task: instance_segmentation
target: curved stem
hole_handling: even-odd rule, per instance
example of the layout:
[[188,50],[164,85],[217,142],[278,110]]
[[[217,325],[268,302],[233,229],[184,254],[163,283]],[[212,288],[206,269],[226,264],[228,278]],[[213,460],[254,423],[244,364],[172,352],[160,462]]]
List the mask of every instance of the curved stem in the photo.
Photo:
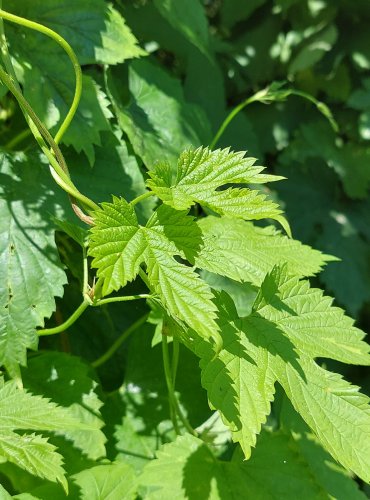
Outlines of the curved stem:
[[309,101],[315,105],[319,112],[325,116],[331,125],[335,132],[337,132],[339,128],[332,115],[328,107],[324,104],[316,99],[308,93],[294,89],[287,89],[279,94],[279,90],[275,95],[272,91],[269,94],[270,86],[265,89],[260,91],[248,98],[238,105],[230,112],[222,123],[210,145],[210,149],[213,149],[223,134],[230,123],[240,111],[242,111],[245,107],[254,102],[259,102],[266,103],[274,101],[282,101],[291,95],[294,95],[300,97]]
[[139,295],[125,296],[111,297],[103,299],[99,299],[91,305],[95,306],[99,306],[110,303],[131,301],[141,299],[149,299],[153,297],[152,295],[148,294],[137,294]]
[[129,336],[141,326],[145,323],[149,315],[149,312],[141,317],[122,333],[118,338],[112,345],[103,355],[90,364],[95,368],[99,367],[110,359]]
[[141,195],[140,195],[130,202],[131,205],[134,206],[138,203],[152,196],[156,196],[156,194],[152,191],[148,191]]
[[38,23],[12,14],[0,8],[0,17],[11,22],[42,33],[51,38],[62,47],[67,54],[72,63],[74,69],[76,81],[74,97],[70,108],[55,137],[55,143],[58,144],[69,126],[77,109],[80,99],[82,91],[82,72],[76,54],[66,40],[53,30],[43,25]]
[[[162,347],[163,363],[166,383],[168,391],[169,401],[171,410],[171,406],[178,417],[179,417],[185,428],[189,433],[196,436],[197,434],[188,421],[181,409],[175,393],[171,370],[170,366],[167,335],[162,334]],[[174,420],[173,420],[175,431],[178,435],[175,425]],[[177,427],[177,421],[176,424]]]
[[91,303],[85,299],[80,305],[68,319],[63,323],[54,328],[38,330],[37,333],[40,336],[44,336],[57,334],[63,332],[69,328],[82,314]]

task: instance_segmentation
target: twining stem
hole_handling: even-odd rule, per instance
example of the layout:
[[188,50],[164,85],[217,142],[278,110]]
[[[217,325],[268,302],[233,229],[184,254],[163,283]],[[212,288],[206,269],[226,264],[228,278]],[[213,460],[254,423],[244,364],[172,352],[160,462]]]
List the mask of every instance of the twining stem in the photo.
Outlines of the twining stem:
[[[173,423],[176,434],[179,434],[179,431],[177,423],[176,416],[178,416],[181,421],[188,432],[193,435],[197,435],[196,431],[192,427],[183,413],[181,409],[175,393],[174,385],[172,375],[169,358],[168,342],[167,335],[162,334],[162,347],[163,363],[166,383],[168,392],[170,409],[171,418]],[[172,412],[176,415],[174,417]]]
[[96,368],[100,366],[106,362],[112,357],[122,344],[126,341],[129,336],[133,333],[142,325],[146,322],[149,315],[149,312],[141,317],[123,332],[103,355],[93,362],[91,363],[94,368]]
[[[59,44],[67,54],[72,63],[74,69],[76,82],[74,95],[72,103],[68,112],[54,139],[56,144],[58,144],[69,126],[77,109],[80,99],[82,91],[82,72],[77,57],[72,48],[64,38],[50,28],[38,23],[12,14],[0,8],[0,17],[11,22],[42,33],[51,38]],[[7,68],[8,72],[14,77],[11,71]]]
[[220,126],[210,145],[210,149],[214,149],[220,138],[222,136],[226,129],[239,112],[243,110],[245,107],[254,102],[265,102],[281,101],[285,100],[288,96],[293,95],[300,97],[309,101],[315,105],[319,112],[327,118],[334,131],[338,132],[338,126],[328,108],[322,103],[306,92],[294,89],[286,89],[280,97],[278,96],[274,97],[274,94],[268,94],[268,88],[258,92],[245,100],[234,108],[227,116]]
[[87,308],[91,302],[85,299],[69,318],[63,323],[53,328],[38,330],[37,333],[40,336],[44,336],[57,334],[62,332],[68,329],[82,314]]
[[[26,111],[28,115],[37,128],[40,135],[34,135],[42,150],[47,157],[50,163],[57,174],[57,178],[53,176],[56,181],[61,187],[87,207],[92,210],[98,209],[98,205],[81,193],[78,190],[69,177],[68,169],[63,156],[58,146],[47,129],[44,126],[32,108],[18,89],[9,75],[0,66],[0,78],[17,100],[22,108]],[[45,142],[45,141],[49,144],[53,152],[50,151]]]

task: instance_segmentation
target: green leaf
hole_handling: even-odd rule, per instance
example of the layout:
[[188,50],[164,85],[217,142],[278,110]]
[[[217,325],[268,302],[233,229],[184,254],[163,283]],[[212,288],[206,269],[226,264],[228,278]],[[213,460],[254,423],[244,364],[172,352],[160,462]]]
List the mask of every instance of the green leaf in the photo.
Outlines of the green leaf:
[[44,318],[49,317],[55,308],[54,296],[62,296],[66,278],[61,266],[54,241],[50,214],[58,214],[58,205],[60,200],[48,178],[48,173],[42,169],[38,157],[21,155],[9,156],[2,154],[0,158],[0,168],[2,179],[0,194],[0,306],[0,365],[4,365],[14,376],[17,364],[26,365],[26,348],[36,349],[38,343],[35,327],[44,325]]
[[123,199],[113,197],[113,203],[102,203],[102,209],[94,212],[95,225],[91,230],[90,249],[90,253],[94,258],[92,265],[98,269],[98,276],[104,278],[103,293],[105,295],[124,286],[129,281],[133,280],[139,272],[139,268],[144,258],[143,254],[146,247],[143,231],[140,229],[134,208]]
[[135,473],[131,466],[121,463],[114,463],[105,465],[99,465],[78,473],[72,477],[74,482],[79,488],[82,498],[94,500],[115,500],[119,498],[121,500],[133,500],[138,497],[136,496],[137,482]]
[[[42,122],[54,133],[66,115],[72,103],[75,85],[75,78],[72,64],[59,46],[53,41],[44,36],[41,38],[33,32],[25,31],[24,36],[19,36],[19,28],[9,31],[9,39],[10,51],[16,55],[15,67],[18,78],[24,89],[24,95]],[[68,145],[72,145],[78,152],[84,151],[92,165],[94,161],[94,145],[100,145],[100,132],[110,130],[109,120],[112,116],[106,95],[90,76],[83,75],[81,100],[76,113],[68,129],[63,137],[63,142]]]
[[[201,360],[200,364],[202,371],[202,385],[207,391],[209,400],[212,407],[219,410],[223,420],[229,427],[232,432],[232,439],[240,443],[247,459],[251,453],[251,447],[255,445],[257,435],[271,410],[270,404],[273,399],[275,378],[272,369],[269,352],[261,347],[254,339],[260,334],[259,324],[253,323],[252,337],[238,318],[234,305],[225,292],[221,292],[217,301],[219,312],[223,348],[216,357],[211,345],[206,342],[196,340],[193,348]],[[271,344],[275,340],[273,330],[271,336]]]
[[180,32],[207,57],[211,57],[209,48],[208,25],[207,19],[203,7],[198,0],[190,0],[185,4],[180,0],[154,0],[154,4],[160,12],[170,23],[176,30]]
[[285,267],[281,269],[276,268],[267,276],[261,287],[253,308],[256,313],[270,322],[274,323],[278,329],[282,332],[302,351],[313,357],[327,357],[346,363],[370,365],[369,345],[361,340],[365,337],[365,333],[353,326],[354,321],[343,313],[342,309],[332,306],[333,299],[324,295],[320,289],[310,288],[309,281],[300,281],[297,277],[289,276]]
[[250,16],[255,10],[266,2],[266,0],[252,0],[248,2],[240,2],[237,0],[225,0],[221,5],[221,18],[222,22],[226,27],[230,29],[237,23],[242,21]]
[[[49,27],[65,38],[72,46],[76,52],[80,63],[84,65],[97,63],[106,64],[116,64],[128,59],[144,55],[145,51],[137,46],[137,41],[121,16],[111,5],[99,0],[78,0],[72,4],[67,0],[36,0],[31,3],[21,4],[15,0],[6,0],[6,8],[13,13],[33,20]],[[39,51],[46,51],[44,46],[45,36],[31,32]],[[9,35],[19,30],[9,26]],[[22,28],[28,38],[27,29]]]
[[74,447],[82,451],[84,455],[92,460],[96,460],[106,455],[105,446],[106,438],[101,429],[103,425],[100,412],[102,405],[98,395],[99,387],[91,372],[90,367],[78,358],[69,354],[53,352],[47,352],[29,360],[27,369],[22,370],[23,385],[34,394],[41,394],[64,408],[66,416],[79,421],[85,428],[65,428],[57,433],[63,435],[67,441],[71,441]]
[[305,461],[316,481],[332,498],[349,498],[355,500],[365,500],[366,496],[365,492],[360,491],[359,485],[349,472],[343,468],[324,450],[316,436],[311,432],[309,428],[293,408],[288,399],[285,396],[281,404],[280,419],[280,424],[287,434],[291,435],[295,442],[296,447],[298,448],[301,456],[301,460]]
[[317,274],[328,261],[335,260],[335,258],[324,254],[284,235],[271,226],[264,228],[256,227],[251,223],[224,217],[220,218],[209,216],[199,220],[198,225],[202,234],[203,243],[195,258],[195,262],[197,266],[217,274],[223,275],[238,281],[246,281],[259,286],[268,272],[276,265],[286,263],[288,272],[297,276],[312,276]]
[[135,152],[143,161],[146,167],[150,169],[158,161],[165,159],[174,163],[183,149],[191,145],[198,146],[203,143],[209,143],[212,136],[211,130],[205,114],[201,108],[186,101],[180,83],[161,68],[146,60],[138,60],[129,65],[129,86],[130,100],[127,104],[127,94],[122,92],[122,86],[120,82],[125,78],[120,69],[110,69],[107,74],[108,89],[119,125],[128,136]]
[[56,448],[40,435],[32,434],[19,434],[12,431],[16,430],[42,430],[56,432],[80,431],[94,429],[90,422],[84,422],[64,409],[44,397],[33,395],[24,390],[18,389],[14,381],[5,382],[1,378],[0,383],[0,455],[32,474],[55,482],[59,481],[66,491],[68,489],[62,466],[62,458],[60,454],[55,452]]
[[186,216],[186,212],[177,212],[169,207],[160,207],[153,215],[145,227],[139,226],[133,206],[122,199],[113,198],[113,203],[102,203],[102,209],[94,212],[95,225],[91,230],[90,248],[89,252],[94,258],[92,265],[98,269],[98,276],[104,278],[103,293],[107,294],[118,289],[136,277],[143,261],[146,265],[150,284],[158,295],[170,315],[183,321],[206,337],[213,336],[217,339],[216,308],[212,301],[213,295],[208,285],[199,278],[194,269],[183,264],[174,259],[174,255],[191,258],[200,242],[193,239],[194,235],[198,236],[199,232],[192,218]]
[[[239,441],[247,458],[250,456],[250,449],[255,443],[255,437],[268,415],[276,381],[281,384],[296,409],[313,430],[325,448],[342,464],[365,480],[368,476],[369,446],[370,408],[367,397],[358,393],[358,388],[342,380],[340,376],[320,368],[310,357],[324,355],[349,361],[355,359],[366,365],[369,361],[358,330],[353,331],[348,319],[344,317],[341,310],[330,308],[331,301],[294,278],[289,278],[283,284],[286,273],[285,269],[273,271],[266,279],[256,300],[253,314],[240,320],[230,298],[223,292],[217,298],[223,347],[217,355],[210,343],[193,333],[193,341],[186,343],[201,357],[202,381],[212,406],[219,410],[224,421],[231,428],[233,440]],[[305,317],[317,309],[319,318],[313,329],[307,328]],[[340,338],[339,357],[331,347],[336,335]],[[300,328],[303,339],[296,333]],[[344,326],[344,331],[339,327],[342,321]],[[279,297],[279,285],[283,291]],[[349,328],[353,333],[345,335]]]
[[[72,173],[73,180],[82,192],[98,203],[111,198],[112,194],[118,197],[124,193],[126,201],[130,201],[142,194],[146,191],[145,182],[137,160],[133,153],[128,151],[128,145],[122,138],[122,132],[114,127],[113,132],[109,131],[101,133],[101,145],[95,148],[95,161],[92,167],[87,166],[83,155],[78,155],[68,150],[65,156],[68,164]],[[152,215],[154,204],[154,199],[150,198],[141,202],[136,208],[139,221],[144,222]]]
[[67,492],[68,486],[65,476],[65,472],[62,466],[63,462],[63,457],[57,452],[55,447],[49,443],[47,439],[35,434],[20,435],[9,431],[5,433],[0,431],[0,454],[9,461],[33,475],[55,482],[59,482]]
[[338,462],[356,474],[365,481],[370,481],[370,413],[369,398],[358,392],[359,388],[348,383],[339,374],[331,373],[318,366],[312,360],[302,355],[300,359],[301,375],[288,364],[279,368],[279,381],[296,410],[316,434],[322,444]]
[[205,498],[213,500],[229,500],[240,498],[248,500],[261,499],[287,498],[292,500],[298,497],[308,500],[312,498],[324,499],[326,496],[319,486],[315,484],[309,470],[299,459],[299,454],[293,449],[287,437],[281,433],[270,435],[266,432],[261,438],[261,444],[249,461],[244,462],[237,452],[230,463],[217,460],[203,441],[190,435],[180,436],[173,443],[165,445],[157,453],[157,459],[148,464],[139,478],[139,482],[143,486],[144,498],[151,500],[161,499],[166,497],[176,499],[191,498]]
[[261,174],[263,167],[254,166],[255,158],[244,158],[244,152],[232,153],[228,149],[212,151],[203,147],[196,149],[189,149],[181,154],[178,161],[176,176],[172,178],[171,165],[167,163],[159,163],[149,174],[151,178],[147,184],[163,202],[179,210],[187,209],[197,202],[223,215],[227,215],[248,220],[256,219],[273,218],[280,221],[284,219],[281,211],[276,204],[257,191],[246,188],[231,188],[220,191],[216,189],[231,183],[262,183],[278,180],[282,177]]

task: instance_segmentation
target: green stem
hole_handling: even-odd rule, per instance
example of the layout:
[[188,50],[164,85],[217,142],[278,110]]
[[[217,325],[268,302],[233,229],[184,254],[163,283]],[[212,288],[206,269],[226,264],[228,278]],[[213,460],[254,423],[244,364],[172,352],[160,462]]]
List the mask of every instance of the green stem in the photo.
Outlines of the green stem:
[[15,147],[24,140],[32,134],[31,129],[27,128],[11,139],[4,147],[7,150],[14,150]]
[[68,319],[63,323],[54,328],[38,330],[37,333],[40,336],[44,336],[57,334],[63,332],[69,328],[82,314],[87,308],[91,303],[85,299],[80,305]]
[[[95,210],[99,208],[94,202],[78,191],[76,187],[70,179],[68,169],[63,156],[58,146],[48,131],[44,126],[32,108],[18,89],[8,74],[0,66],[0,78],[17,100],[23,110],[24,109],[38,130],[39,134],[35,134],[33,130],[32,131],[39,145],[51,164],[56,174],[53,176],[57,183],[66,191],[77,199],[81,201],[84,205],[90,209]],[[53,150],[53,154],[46,145],[45,140]]]
[[100,366],[109,360],[130,335],[138,329],[142,325],[146,322],[149,315],[149,312],[141,317],[122,333],[118,338],[106,352],[100,357],[98,359],[91,363],[94,368],[96,368]]
[[[181,409],[179,404],[175,393],[171,370],[170,366],[167,335],[162,334],[162,347],[163,363],[166,383],[168,391],[169,400],[170,406],[171,411],[171,407],[175,413],[180,419],[187,431],[191,434],[196,436],[197,434],[195,430],[191,426]],[[178,430],[176,430],[177,424],[176,417],[172,420],[174,425],[176,434],[179,434]],[[175,426],[176,421],[176,428]]]
[[152,191],[147,191],[147,192],[137,197],[129,203],[133,206],[134,206],[138,203],[141,202],[146,199],[152,196],[156,196],[156,194]]
[[173,339],[173,343],[172,364],[172,377],[173,385],[175,388],[178,365],[179,357],[179,345],[180,345],[178,340],[174,335]]
[[172,421],[175,432],[178,435],[180,435],[180,431],[177,420],[176,415],[176,396],[174,392],[171,375],[171,370],[170,366],[168,349],[167,336],[162,333],[162,351],[164,371],[167,388],[169,401],[170,416]]
[[12,14],[1,9],[0,10],[0,17],[11,22],[42,33],[51,38],[59,44],[67,54],[72,63],[74,69],[76,82],[74,97],[70,108],[55,137],[55,143],[58,144],[69,126],[76,112],[80,99],[82,91],[82,72],[77,57],[72,48],[64,38],[63,38],[57,33],[49,28],[38,23]]
[[233,109],[225,119],[218,130],[212,142],[211,141],[210,149],[214,149],[215,146],[223,134],[230,123],[241,110],[242,110],[248,105],[256,100],[254,95],[241,103]]
[[149,299],[153,297],[152,295],[148,294],[136,294],[138,295],[127,296],[111,297],[103,299],[98,299],[94,304],[93,302],[93,306],[99,306],[110,303],[131,301],[141,299]]

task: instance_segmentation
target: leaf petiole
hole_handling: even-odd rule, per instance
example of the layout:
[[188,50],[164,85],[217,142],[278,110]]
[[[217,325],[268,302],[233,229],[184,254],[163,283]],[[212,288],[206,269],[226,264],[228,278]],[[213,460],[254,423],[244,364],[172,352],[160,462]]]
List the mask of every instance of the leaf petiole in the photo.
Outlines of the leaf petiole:
[[130,202],[131,206],[135,206],[135,205],[152,196],[155,196],[155,193],[152,191],[148,191],[141,195],[140,195]]
[[149,315],[149,312],[141,317],[123,332],[112,345],[103,355],[90,364],[95,368],[99,367],[110,359],[129,336],[137,330],[141,326],[146,322]]
[[63,332],[69,328],[83,313],[91,303],[85,299],[80,305],[66,321],[56,327],[47,329],[37,330],[37,334],[40,336],[45,336],[57,334]]
[[98,299],[92,303],[92,306],[101,306],[105,304],[117,302],[123,302],[136,300],[141,299],[149,299],[153,298],[153,295],[147,294],[136,294],[138,295],[126,296],[110,297],[102,299]]

